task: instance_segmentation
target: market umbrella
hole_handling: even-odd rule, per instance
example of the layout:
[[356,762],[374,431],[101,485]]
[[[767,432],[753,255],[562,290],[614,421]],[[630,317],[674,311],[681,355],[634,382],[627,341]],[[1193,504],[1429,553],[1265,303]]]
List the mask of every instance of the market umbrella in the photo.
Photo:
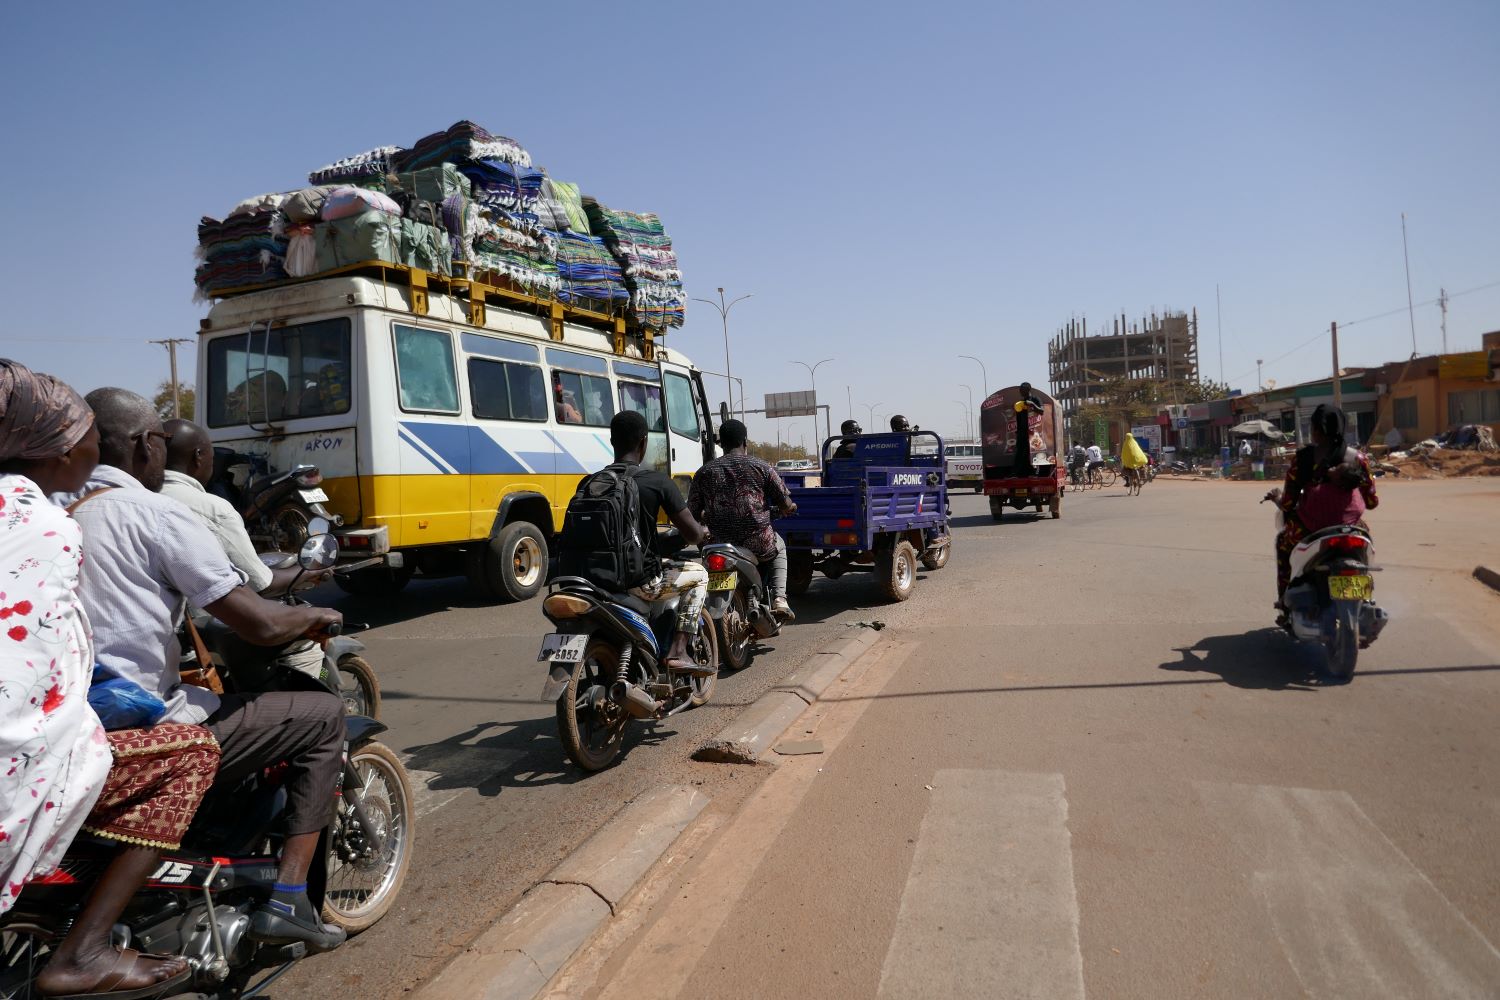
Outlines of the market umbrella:
[[1269,422],[1265,420],[1250,420],[1235,426],[1231,428],[1230,433],[1237,436],[1263,437],[1271,441],[1280,441],[1285,439],[1285,434]]

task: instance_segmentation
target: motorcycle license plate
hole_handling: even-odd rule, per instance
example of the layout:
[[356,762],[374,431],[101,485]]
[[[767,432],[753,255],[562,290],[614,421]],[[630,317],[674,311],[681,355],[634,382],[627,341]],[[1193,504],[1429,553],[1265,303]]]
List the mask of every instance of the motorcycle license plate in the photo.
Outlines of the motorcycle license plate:
[[545,661],[568,663],[577,663],[582,659],[588,638],[587,634],[568,634],[550,633],[545,636],[541,649],[537,658],[538,662]]
[[1331,599],[1342,600],[1370,600],[1373,596],[1373,577],[1366,575],[1356,575],[1352,576],[1329,576],[1329,591]]
[[737,571],[728,571],[726,572],[710,573],[708,587],[709,591],[731,591],[737,588]]
[[320,488],[307,489],[299,490],[299,495],[304,502],[310,503],[327,502],[329,499],[328,495]]

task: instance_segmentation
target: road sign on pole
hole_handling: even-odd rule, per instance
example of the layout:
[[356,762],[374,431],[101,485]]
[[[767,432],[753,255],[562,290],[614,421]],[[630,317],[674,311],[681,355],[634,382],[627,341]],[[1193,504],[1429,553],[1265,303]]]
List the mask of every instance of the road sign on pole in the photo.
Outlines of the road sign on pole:
[[794,417],[815,415],[817,408],[816,394],[812,391],[798,391],[783,393],[770,393],[765,395],[765,410],[767,418]]

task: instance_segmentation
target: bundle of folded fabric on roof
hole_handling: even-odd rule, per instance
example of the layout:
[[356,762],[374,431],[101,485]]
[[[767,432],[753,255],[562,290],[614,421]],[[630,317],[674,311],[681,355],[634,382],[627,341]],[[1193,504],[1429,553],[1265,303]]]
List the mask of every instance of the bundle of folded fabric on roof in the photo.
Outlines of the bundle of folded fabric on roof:
[[576,232],[566,231],[556,234],[556,261],[560,286],[557,298],[566,303],[608,311],[610,307],[628,301],[630,296],[623,282],[619,265],[601,239]]
[[285,219],[280,210],[282,194],[260,196],[241,203],[223,220],[204,216],[198,227],[198,256],[201,261],[194,272],[199,297],[207,297],[223,289],[262,283],[286,278],[285,261],[287,242]]
[[543,176],[540,171],[498,160],[466,161],[458,164],[458,169],[470,180],[473,199],[483,207],[517,213],[532,213],[540,196]]
[[461,120],[445,130],[423,137],[410,149],[397,156],[395,163],[397,171],[405,172],[449,162],[460,163],[467,161],[498,161],[529,168],[532,162],[529,153],[516,141],[504,136],[496,136],[471,121]]
[[537,294],[555,295],[560,287],[557,259],[557,240],[554,234],[544,229],[535,215],[489,210],[482,213],[473,242],[472,263],[477,273],[489,272],[503,276],[525,290]]
[[630,307],[641,325],[657,328],[678,327],[684,323],[686,302],[676,255],[658,217],[651,213],[635,213],[612,210],[590,197],[583,200],[591,231],[599,236],[619,263],[630,298]]
[[546,228],[558,232],[570,231],[588,235],[590,231],[578,185],[554,180],[544,176],[541,182],[540,191],[534,210]]
[[309,183],[315,185],[351,184],[363,187],[383,188],[386,176],[394,171],[395,158],[406,151],[400,146],[382,146],[335,162],[312,172],[308,175]]

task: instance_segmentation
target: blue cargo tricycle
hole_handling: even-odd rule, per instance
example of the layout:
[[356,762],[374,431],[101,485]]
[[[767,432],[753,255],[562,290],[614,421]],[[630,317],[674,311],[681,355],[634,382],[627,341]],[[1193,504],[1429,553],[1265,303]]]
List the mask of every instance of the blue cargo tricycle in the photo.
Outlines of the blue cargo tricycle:
[[798,511],[774,522],[788,549],[788,593],[794,596],[807,592],[815,570],[834,580],[851,571],[874,571],[883,594],[892,601],[907,601],[915,585],[918,560],[927,570],[939,570],[948,562],[950,546],[945,450],[941,437],[933,432],[916,431],[908,433],[869,434],[845,442],[833,437],[824,443],[822,474],[783,474]]

